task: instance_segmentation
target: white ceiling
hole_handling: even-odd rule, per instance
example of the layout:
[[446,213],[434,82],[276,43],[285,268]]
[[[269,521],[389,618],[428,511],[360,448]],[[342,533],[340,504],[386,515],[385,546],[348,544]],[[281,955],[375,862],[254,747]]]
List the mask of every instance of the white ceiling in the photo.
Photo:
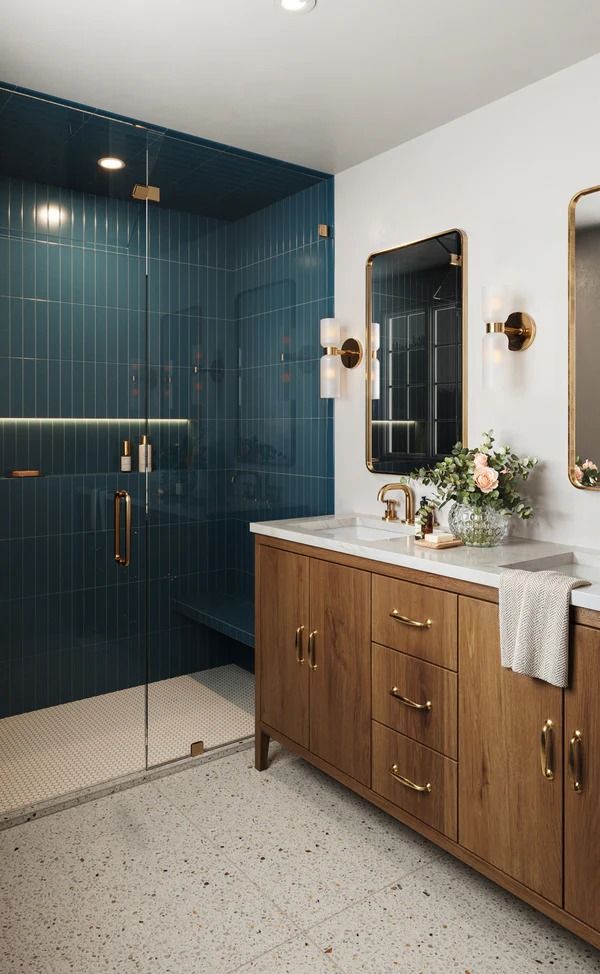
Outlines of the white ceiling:
[[0,79],[190,133],[335,173],[600,51],[600,3],[596,0],[366,0],[319,0],[312,14],[286,14],[271,0],[1,0]]

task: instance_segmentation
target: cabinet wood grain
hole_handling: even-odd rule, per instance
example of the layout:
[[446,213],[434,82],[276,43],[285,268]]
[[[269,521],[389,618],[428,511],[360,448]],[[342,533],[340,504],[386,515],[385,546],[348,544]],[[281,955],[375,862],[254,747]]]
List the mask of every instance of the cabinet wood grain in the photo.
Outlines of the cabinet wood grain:
[[[373,575],[373,641],[391,647],[413,656],[456,670],[457,666],[457,595],[379,575]],[[431,623],[427,626],[416,626],[401,620],[400,616],[415,623]]]
[[[457,767],[456,762],[374,721],[372,727],[373,751],[373,790],[393,802],[419,819],[451,838],[456,840],[457,830]],[[396,769],[397,773],[420,787],[430,786],[430,790],[419,792],[402,783],[391,769]]]
[[[459,809],[459,843],[536,892],[557,904],[562,904],[562,694],[560,689],[502,668],[500,662],[498,608],[492,604],[462,597],[459,601]],[[550,718],[553,722],[553,781],[542,774],[540,743],[542,726]]]
[[[565,910],[591,926],[600,929],[600,653],[600,631],[575,625],[572,629],[571,655],[572,669],[569,688],[565,693],[565,719],[564,734],[566,765],[565,782]],[[571,772],[568,765],[569,744],[576,731],[581,733],[581,743],[576,744],[575,766]],[[581,791],[575,791],[573,787],[576,777],[580,779]],[[581,770],[581,775],[573,773]]]
[[[262,545],[258,549],[260,588],[258,595],[259,644],[261,657],[260,676],[260,714],[263,721],[277,728],[288,737],[307,748],[309,743],[309,673],[306,658],[306,644],[309,620],[309,558]],[[303,638],[304,662],[298,663],[296,644],[296,628],[304,626]]]
[[310,749],[318,756],[365,784],[370,784],[371,770],[370,728],[371,694],[370,623],[371,577],[369,573],[315,559],[310,559],[310,628],[314,633],[314,661],[317,669],[310,669]]
[[[373,719],[395,730],[455,759],[457,755],[457,674],[453,672],[377,644],[372,645],[372,677]],[[432,706],[428,709],[415,709],[407,700],[421,707],[428,703]]]

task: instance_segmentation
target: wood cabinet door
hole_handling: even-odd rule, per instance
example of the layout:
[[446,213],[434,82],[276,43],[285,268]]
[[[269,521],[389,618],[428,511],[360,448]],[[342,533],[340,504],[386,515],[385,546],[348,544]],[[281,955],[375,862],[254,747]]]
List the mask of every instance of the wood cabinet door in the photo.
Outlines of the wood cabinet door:
[[[557,905],[562,905],[562,689],[502,668],[500,661],[498,606],[477,600],[459,598],[459,844]],[[552,720],[547,757],[554,778],[546,777],[542,770],[541,739],[542,728],[548,720]]]
[[570,687],[565,693],[565,723],[564,730],[566,775],[565,782],[565,910],[596,929],[600,929],[600,661],[600,632],[581,626],[574,626],[572,630]]
[[257,578],[258,638],[257,651],[260,683],[259,696],[260,719],[305,748],[309,746],[309,675],[306,657],[309,617],[309,561],[307,557],[260,544],[257,554]]
[[365,785],[371,785],[371,664],[370,659],[371,575],[367,572],[315,559],[310,559],[310,626],[312,637],[309,659],[310,673],[310,751]]

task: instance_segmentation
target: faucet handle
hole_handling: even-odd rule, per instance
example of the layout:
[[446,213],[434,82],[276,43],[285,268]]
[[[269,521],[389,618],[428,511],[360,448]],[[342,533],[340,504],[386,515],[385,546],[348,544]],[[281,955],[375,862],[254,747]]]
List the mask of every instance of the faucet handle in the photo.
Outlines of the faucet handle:
[[385,521],[397,521],[398,519],[397,511],[398,501],[391,499],[386,499],[385,502],[386,507],[385,512],[382,518]]

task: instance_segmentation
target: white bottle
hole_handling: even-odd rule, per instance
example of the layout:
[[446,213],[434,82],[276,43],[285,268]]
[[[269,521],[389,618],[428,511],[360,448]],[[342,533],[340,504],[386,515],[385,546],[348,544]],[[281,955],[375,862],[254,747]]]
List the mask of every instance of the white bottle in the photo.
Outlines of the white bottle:
[[131,444],[129,440],[124,440],[122,444],[122,451],[120,459],[120,470],[123,472],[131,472],[132,467]]
[[152,447],[146,434],[143,433],[139,447],[139,472],[152,471]]

